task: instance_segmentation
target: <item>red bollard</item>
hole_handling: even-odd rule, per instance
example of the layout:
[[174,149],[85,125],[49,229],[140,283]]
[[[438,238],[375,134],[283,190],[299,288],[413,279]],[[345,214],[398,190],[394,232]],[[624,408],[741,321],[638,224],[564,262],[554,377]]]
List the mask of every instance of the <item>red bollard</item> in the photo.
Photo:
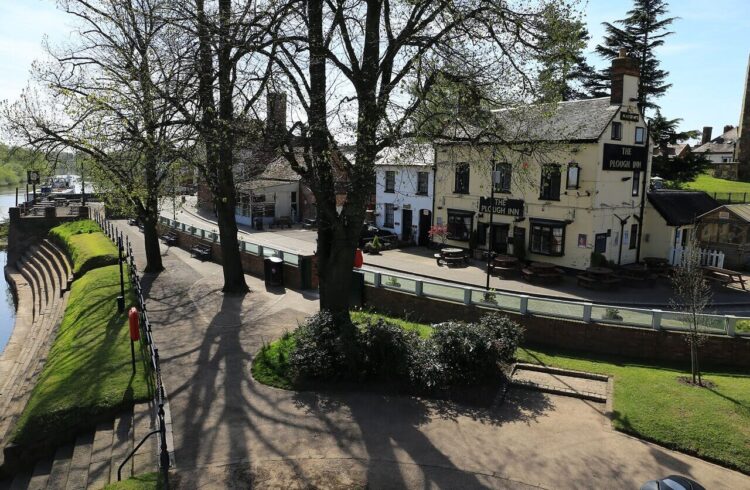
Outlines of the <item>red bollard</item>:
[[134,342],[140,340],[139,318],[139,314],[136,307],[131,307],[128,313],[129,323],[129,328],[131,348],[132,368],[134,375],[136,371]]
[[354,267],[357,268],[361,268],[364,262],[363,258],[363,254],[361,249],[357,248],[355,252],[354,263]]

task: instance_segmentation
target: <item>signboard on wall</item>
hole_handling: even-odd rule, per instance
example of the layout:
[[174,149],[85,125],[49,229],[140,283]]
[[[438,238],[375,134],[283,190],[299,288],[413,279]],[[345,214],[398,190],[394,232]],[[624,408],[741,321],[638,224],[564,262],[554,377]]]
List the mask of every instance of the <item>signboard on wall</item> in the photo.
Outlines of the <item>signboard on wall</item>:
[[620,114],[620,119],[623,120],[628,121],[637,122],[640,120],[640,116],[638,113],[622,112]]
[[618,171],[624,171],[645,170],[647,161],[647,148],[640,146],[634,146],[611,144],[605,143],[603,153],[603,170]]
[[484,213],[492,213],[500,215],[505,215],[519,217],[523,217],[524,209],[524,201],[520,199],[510,199],[503,197],[494,197],[494,204],[492,203],[492,199],[488,197],[480,197],[479,212]]

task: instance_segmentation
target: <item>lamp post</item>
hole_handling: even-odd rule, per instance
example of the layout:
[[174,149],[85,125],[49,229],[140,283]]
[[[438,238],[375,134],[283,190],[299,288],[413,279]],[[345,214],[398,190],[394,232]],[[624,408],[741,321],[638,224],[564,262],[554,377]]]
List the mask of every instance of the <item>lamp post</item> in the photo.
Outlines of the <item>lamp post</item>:
[[492,243],[492,235],[493,231],[492,226],[494,214],[494,190],[496,185],[500,183],[501,177],[501,173],[496,168],[496,163],[493,159],[492,163],[491,178],[490,208],[487,244],[487,259],[486,282],[486,291],[489,291],[490,287],[490,276],[493,256]]
[[122,234],[117,235],[118,256],[120,279],[120,284],[121,294],[117,297],[118,311],[123,314],[125,307],[125,289],[123,267],[123,263],[124,259],[123,254],[123,243]]

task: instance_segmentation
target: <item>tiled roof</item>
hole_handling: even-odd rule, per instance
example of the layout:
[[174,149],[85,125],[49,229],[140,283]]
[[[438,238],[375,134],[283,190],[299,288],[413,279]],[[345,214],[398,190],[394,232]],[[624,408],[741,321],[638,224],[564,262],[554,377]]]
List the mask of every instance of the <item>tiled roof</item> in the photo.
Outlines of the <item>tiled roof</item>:
[[709,152],[712,153],[733,153],[738,139],[738,128],[735,127],[730,129],[721,135],[713,139],[709,142],[699,146],[693,149],[694,152],[701,153]]
[[718,207],[720,204],[703,191],[657,190],[648,193],[648,199],[651,204],[665,220],[669,226],[680,226],[690,224],[695,222],[696,218]]
[[379,153],[375,165],[404,166],[426,166],[434,164],[434,148],[432,144],[416,143],[406,143],[396,147],[387,147]]
[[499,128],[493,128],[487,136],[481,135],[479,128],[454,126],[452,133],[447,135],[445,143],[449,143],[451,139],[476,138],[485,142],[500,141],[512,142],[539,141],[559,142],[572,141],[597,141],[621,106],[611,104],[609,96],[602,98],[561,102],[554,104],[541,104],[491,111],[497,118]]
[[720,208],[731,212],[744,221],[750,223],[750,203],[743,204],[734,204],[724,205]]

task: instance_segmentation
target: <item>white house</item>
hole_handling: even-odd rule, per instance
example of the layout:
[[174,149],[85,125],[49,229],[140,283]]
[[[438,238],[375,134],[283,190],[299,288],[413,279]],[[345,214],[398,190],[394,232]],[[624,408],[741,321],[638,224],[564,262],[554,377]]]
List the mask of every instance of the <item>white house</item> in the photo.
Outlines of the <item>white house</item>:
[[376,225],[380,228],[393,231],[401,240],[425,246],[429,243],[428,231],[432,224],[434,177],[433,167],[434,161],[434,153],[432,145],[424,144],[405,144],[399,147],[385,148],[376,161]]

